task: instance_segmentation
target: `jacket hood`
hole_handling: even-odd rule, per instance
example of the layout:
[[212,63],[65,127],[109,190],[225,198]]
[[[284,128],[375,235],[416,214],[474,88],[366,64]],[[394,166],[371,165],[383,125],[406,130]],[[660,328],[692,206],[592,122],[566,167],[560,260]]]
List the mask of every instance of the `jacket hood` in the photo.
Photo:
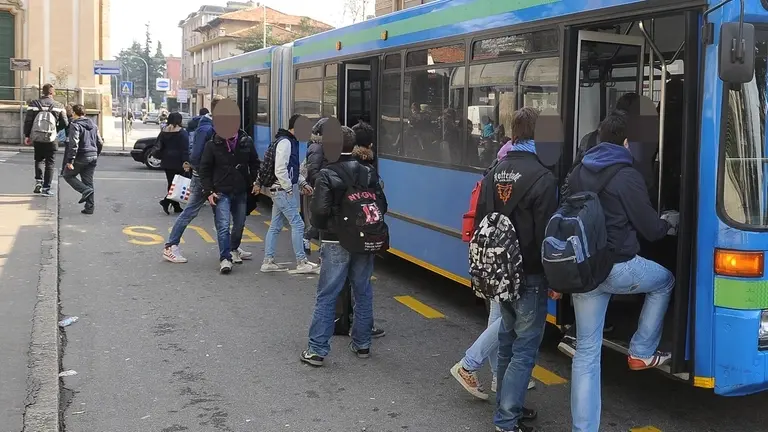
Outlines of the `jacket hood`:
[[593,172],[598,172],[610,166],[618,164],[633,164],[633,158],[629,150],[622,146],[604,142],[597,145],[585,153],[582,163],[587,169]]
[[282,138],[286,138],[295,139],[295,136],[289,131],[285,129],[280,128],[276,134],[275,137],[277,139]]
[[210,115],[206,115],[199,118],[198,128],[199,127],[205,124],[212,124],[212,118]]
[[85,129],[90,131],[96,128],[95,124],[90,118],[86,117],[82,117],[77,119],[72,120],[72,122]]
[[313,133],[311,136],[310,141],[313,143],[321,144],[322,146],[323,140],[323,139],[322,135],[317,135]]
[[351,155],[357,158],[361,161],[373,161],[374,157],[373,151],[370,148],[361,146],[355,146]]

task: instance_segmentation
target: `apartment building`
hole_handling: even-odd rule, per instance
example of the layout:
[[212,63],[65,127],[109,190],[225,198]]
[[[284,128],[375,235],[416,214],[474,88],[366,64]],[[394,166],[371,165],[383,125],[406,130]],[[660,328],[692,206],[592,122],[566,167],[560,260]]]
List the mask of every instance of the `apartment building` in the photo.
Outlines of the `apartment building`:
[[435,0],[375,0],[375,15],[380,16],[419,5],[425,4]]

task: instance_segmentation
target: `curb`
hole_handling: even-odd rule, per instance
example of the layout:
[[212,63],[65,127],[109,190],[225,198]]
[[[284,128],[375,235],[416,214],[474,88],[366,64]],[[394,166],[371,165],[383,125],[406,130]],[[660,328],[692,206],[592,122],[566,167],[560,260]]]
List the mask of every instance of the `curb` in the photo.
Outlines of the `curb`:
[[[33,147],[26,146],[0,145],[0,151],[17,151],[21,153],[34,153]],[[103,156],[113,156],[130,157],[131,155],[129,150],[121,151],[123,150],[110,150],[104,149],[101,154]]]
[[34,307],[28,364],[27,393],[23,418],[23,432],[35,432],[39,431],[56,432],[60,431],[60,417],[59,410],[60,388],[59,370],[60,366],[60,337],[58,324],[59,274],[58,244],[59,228],[58,193],[46,202],[46,214],[42,217],[47,222],[52,222],[50,236],[42,241],[40,269],[37,290],[38,299]]

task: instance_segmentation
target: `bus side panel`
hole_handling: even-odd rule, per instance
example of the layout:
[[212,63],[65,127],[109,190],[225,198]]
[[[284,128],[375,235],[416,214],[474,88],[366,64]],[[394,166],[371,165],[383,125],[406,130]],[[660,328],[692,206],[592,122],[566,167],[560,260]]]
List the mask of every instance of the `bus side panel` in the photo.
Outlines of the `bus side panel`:
[[736,310],[727,308],[715,307],[715,340],[716,344],[715,357],[715,393],[722,395],[733,396],[747,395],[768,389],[768,353],[757,350],[757,339],[761,310]]

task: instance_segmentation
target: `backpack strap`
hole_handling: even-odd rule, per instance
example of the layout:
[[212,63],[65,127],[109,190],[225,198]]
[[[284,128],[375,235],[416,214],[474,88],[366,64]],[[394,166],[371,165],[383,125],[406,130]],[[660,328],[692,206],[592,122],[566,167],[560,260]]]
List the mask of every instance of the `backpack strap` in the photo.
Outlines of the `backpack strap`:
[[[599,181],[596,188],[592,192],[599,195],[618,172],[627,167],[631,167],[631,165],[622,163],[611,166],[602,171],[599,175]],[[581,184],[580,173],[583,166],[582,163],[578,163],[572,170],[568,177],[569,183],[574,186],[578,192],[582,192],[584,189]]]

